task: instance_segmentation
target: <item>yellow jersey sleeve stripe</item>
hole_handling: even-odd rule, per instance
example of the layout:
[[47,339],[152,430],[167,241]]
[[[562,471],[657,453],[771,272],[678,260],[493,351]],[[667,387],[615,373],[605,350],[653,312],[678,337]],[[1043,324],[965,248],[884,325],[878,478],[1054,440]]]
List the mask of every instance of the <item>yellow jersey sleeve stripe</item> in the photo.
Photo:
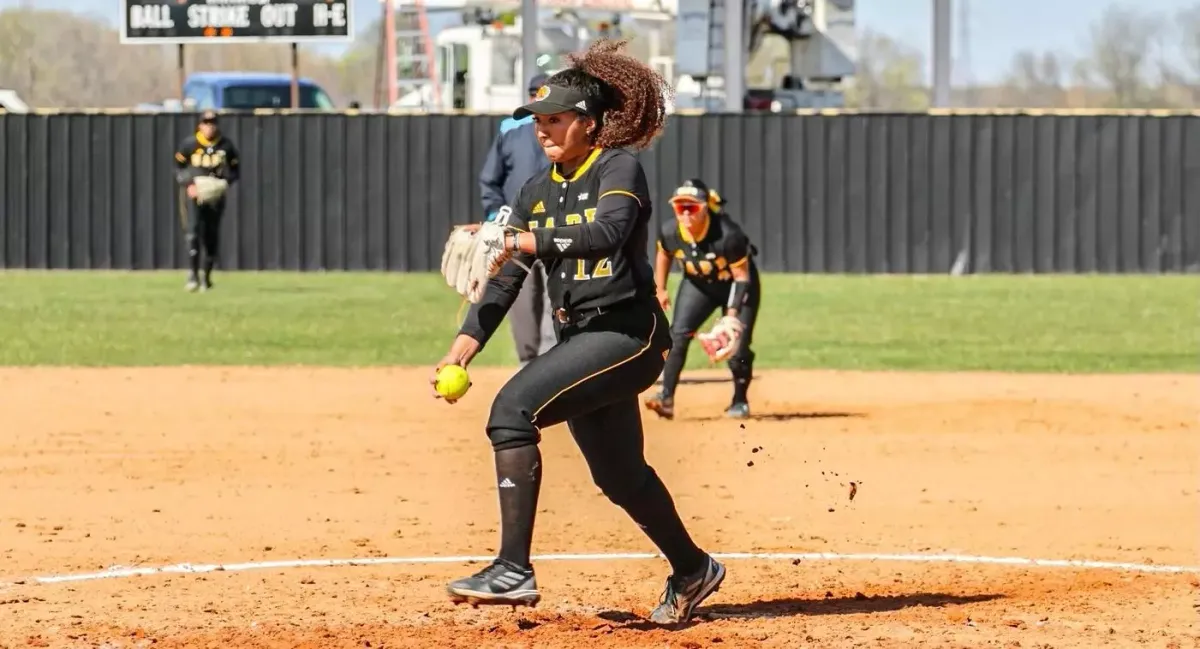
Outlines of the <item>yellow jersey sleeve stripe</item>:
[[750,258],[748,254],[747,256],[737,261],[730,263],[730,268],[741,266],[747,264]]
[[598,200],[610,195],[623,195],[628,196],[634,198],[638,203],[640,207],[642,205],[640,199],[633,193],[628,191],[622,190],[611,190],[604,193],[600,196]]

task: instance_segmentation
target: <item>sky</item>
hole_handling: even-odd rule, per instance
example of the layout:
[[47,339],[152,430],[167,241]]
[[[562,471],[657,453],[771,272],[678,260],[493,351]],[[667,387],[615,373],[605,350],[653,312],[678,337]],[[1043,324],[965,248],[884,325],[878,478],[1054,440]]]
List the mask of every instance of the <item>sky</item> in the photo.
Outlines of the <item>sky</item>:
[[[954,5],[966,7],[968,11],[969,48],[964,52],[956,42],[954,49],[956,61],[965,54],[970,66],[957,66],[956,81],[968,78],[977,84],[1000,80],[1006,72],[1015,53],[1024,49],[1039,51],[1053,50],[1071,54],[1081,53],[1086,43],[1088,25],[1111,4],[1134,6],[1168,15],[1185,8],[1200,5],[1200,0],[954,0]],[[887,34],[921,50],[928,61],[930,34],[930,0],[857,0],[857,20],[859,27]],[[66,9],[98,16],[107,16],[115,23],[121,0],[0,0],[0,9],[25,4],[43,8]],[[360,29],[379,15],[380,3],[376,0],[355,0],[356,24]],[[956,39],[960,20],[955,18]]]

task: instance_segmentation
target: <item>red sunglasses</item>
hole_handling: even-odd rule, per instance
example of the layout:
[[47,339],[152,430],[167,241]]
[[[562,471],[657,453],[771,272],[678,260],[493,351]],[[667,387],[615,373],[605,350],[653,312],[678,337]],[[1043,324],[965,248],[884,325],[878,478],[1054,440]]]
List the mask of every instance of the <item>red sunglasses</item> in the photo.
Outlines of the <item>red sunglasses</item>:
[[689,202],[678,202],[674,204],[674,209],[676,213],[690,215],[698,213],[702,208],[701,204]]

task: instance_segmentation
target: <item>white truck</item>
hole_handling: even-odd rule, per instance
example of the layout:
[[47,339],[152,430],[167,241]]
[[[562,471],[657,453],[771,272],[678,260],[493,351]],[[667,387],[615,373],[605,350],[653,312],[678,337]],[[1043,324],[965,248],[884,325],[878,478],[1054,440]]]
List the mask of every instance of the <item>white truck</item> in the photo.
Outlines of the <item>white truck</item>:
[[[509,112],[526,101],[528,79],[524,78],[521,56],[522,23],[518,15],[510,24],[470,18],[471,10],[481,6],[474,0],[437,0],[425,3],[431,10],[444,11],[453,7],[461,10],[467,24],[444,28],[434,36],[437,91],[427,79],[398,78],[399,97],[391,108],[440,111],[457,110],[491,113]],[[538,29],[538,69],[550,74],[564,67],[563,55],[582,49],[595,38],[603,35],[618,36],[622,29],[649,43],[641,49],[649,54],[648,62],[671,79],[673,57],[663,55],[661,31],[675,19],[672,12],[664,8],[659,0],[539,0],[544,14]],[[487,16],[499,11],[519,13],[519,4],[506,0],[484,3]]]

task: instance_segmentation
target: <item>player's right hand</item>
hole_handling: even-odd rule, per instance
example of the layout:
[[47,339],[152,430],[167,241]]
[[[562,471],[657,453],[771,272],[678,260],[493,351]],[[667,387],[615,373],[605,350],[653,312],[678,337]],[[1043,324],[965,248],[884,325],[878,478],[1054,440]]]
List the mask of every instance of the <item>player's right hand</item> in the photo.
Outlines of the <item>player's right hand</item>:
[[459,365],[465,369],[480,349],[480,343],[473,338],[464,334],[460,334],[455,339],[446,355],[438,362],[431,374],[429,379],[431,391],[435,399],[442,399],[452,404],[457,400],[447,399],[436,391],[437,375],[446,365]]
[[666,290],[658,289],[657,288],[656,293],[657,298],[662,309],[665,311],[670,310],[671,302],[669,294]]
[[186,189],[186,193],[189,198],[196,198],[198,190],[194,184],[189,184]]

